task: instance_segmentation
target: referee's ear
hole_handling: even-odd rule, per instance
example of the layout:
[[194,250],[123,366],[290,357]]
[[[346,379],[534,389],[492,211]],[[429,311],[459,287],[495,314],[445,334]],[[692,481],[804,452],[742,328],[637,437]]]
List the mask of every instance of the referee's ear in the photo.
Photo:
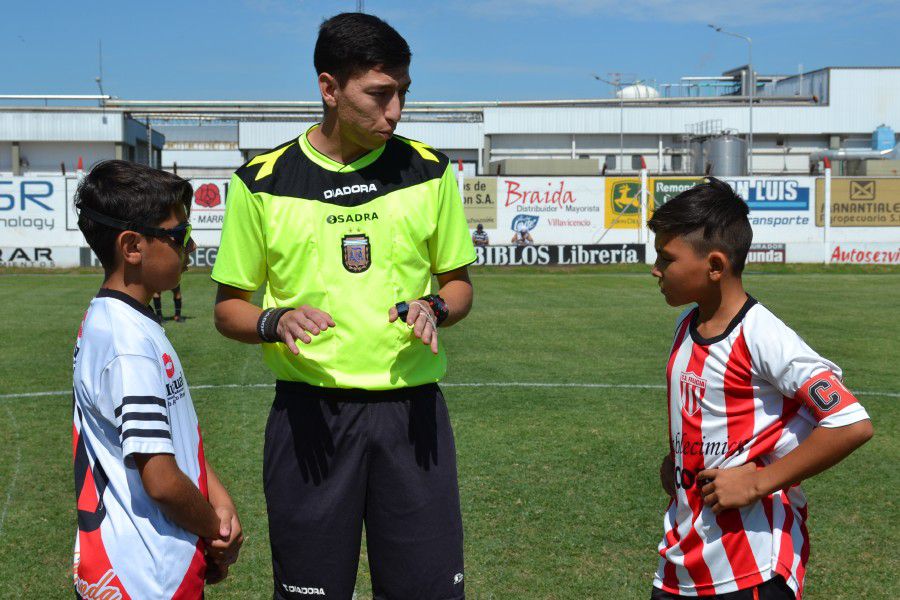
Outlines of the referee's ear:
[[322,99],[326,109],[334,109],[337,105],[336,93],[340,87],[336,78],[330,74],[324,72],[318,75],[318,82]]
[[141,248],[144,238],[136,232],[130,231],[124,231],[116,237],[116,244],[117,254],[121,255],[123,263],[136,266],[140,264],[142,259]]

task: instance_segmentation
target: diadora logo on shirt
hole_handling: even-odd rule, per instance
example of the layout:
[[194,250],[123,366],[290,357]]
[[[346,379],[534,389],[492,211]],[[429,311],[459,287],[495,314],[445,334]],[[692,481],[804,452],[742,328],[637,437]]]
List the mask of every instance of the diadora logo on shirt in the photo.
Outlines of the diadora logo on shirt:
[[289,593],[294,594],[312,596],[326,596],[324,588],[316,587],[311,587],[305,586],[303,587],[286,584],[282,584],[284,590]]
[[691,371],[682,373],[680,380],[680,401],[682,411],[689,416],[693,416],[699,410],[701,402],[705,396],[706,380]]
[[453,584],[456,585],[461,584],[464,578],[464,577],[463,573],[456,573],[453,579]]
[[325,190],[324,195],[325,199],[338,198],[338,197],[366,192],[377,192],[377,187],[375,183],[369,184],[360,184]]
[[171,379],[174,375],[175,371],[174,363],[171,357],[165,352],[162,356],[163,363],[167,377]]
[[327,224],[354,223],[378,220],[378,216],[376,212],[371,213],[341,214],[334,214],[330,215],[326,218]]

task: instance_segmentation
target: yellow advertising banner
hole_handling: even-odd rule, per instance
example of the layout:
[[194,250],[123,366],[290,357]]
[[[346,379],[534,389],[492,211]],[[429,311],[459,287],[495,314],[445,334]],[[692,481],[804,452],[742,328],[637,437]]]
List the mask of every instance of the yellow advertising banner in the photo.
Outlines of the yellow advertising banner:
[[[605,227],[613,229],[637,229],[640,225],[640,213],[641,187],[639,178],[618,178],[608,177],[606,181],[605,208]],[[702,178],[647,178],[648,194],[647,219],[651,218],[656,207],[662,205],[682,192],[701,182]]]
[[620,178],[606,177],[604,222],[607,229],[637,229],[640,225],[641,182],[639,178]]
[[497,229],[497,177],[470,177],[463,180],[463,200],[465,216],[470,230],[475,229],[478,224],[483,225],[484,229]]
[[[881,227],[900,226],[900,179],[892,178],[833,178],[831,184],[831,227]],[[816,226],[820,227],[824,226],[824,179],[818,178],[816,182]]]

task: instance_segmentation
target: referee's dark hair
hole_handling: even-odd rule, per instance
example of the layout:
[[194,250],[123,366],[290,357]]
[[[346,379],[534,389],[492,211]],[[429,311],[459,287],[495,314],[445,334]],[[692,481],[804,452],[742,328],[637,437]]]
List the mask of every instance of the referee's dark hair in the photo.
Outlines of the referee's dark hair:
[[[120,160],[109,160],[98,163],[82,180],[76,190],[75,209],[86,207],[105,216],[150,226],[157,226],[169,217],[173,208],[181,203],[189,215],[193,191],[192,186],[188,181],[170,173],[132,162]],[[94,221],[81,212],[78,218],[78,225],[89,245],[103,266],[107,277],[116,266],[115,240],[122,231]]]
[[356,73],[367,70],[379,65],[386,69],[406,67],[410,64],[411,52],[406,40],[392,27],[380,18],[364,13],[342,13],[325,20],[320,27],[314,53],[314,64],[317,75],[327,73],[335,77],[341,88]]
[[735,275],[743,271],[752,240],[752,229],[748,218],[749,207],[732,189],[728,184],[714,177],[707,177],[705,182],[697,185],[681,193],[658,209],[648,223],[648,228],[656,234],[675,235],[682,236],[698,253],[705,254],[715,249],[727,254]]

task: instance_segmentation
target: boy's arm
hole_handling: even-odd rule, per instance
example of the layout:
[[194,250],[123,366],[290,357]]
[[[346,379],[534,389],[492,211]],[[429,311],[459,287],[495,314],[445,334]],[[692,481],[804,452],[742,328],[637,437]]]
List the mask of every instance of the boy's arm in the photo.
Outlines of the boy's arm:
[[799,409],[817,425],[810,435],[789,453],[760,469],[753,462],[729,469],[713,469],[701,471],[696,477],[704,484],[701,490],[705,501],[715,512],[745,506],[777,490],[786,488],[821,472],[839,462],[872,437],[873,429],[867,413],[854,396],[842,383],[840,368],[814,351],[792,330],[766,310],[757,310],[746,315],[744,332],[750,332],[746,340],[753,367],[761,378],[773,385],[785,399],[792,399],[803,406]]
[[211,540],[208,545],[208,555],[215,561],[224,566],[232,564],[236,561],[243,541],[243,530],[235,506],[229,494],[208,461],[206,461],[207,482],[209,493],[209,501],[222,523],[230,523],[229,534],[227,538]]
[[664,490],[670,498],[674,498],[676,494],[676,491],[674,475],[675,464],[673,455],[670,453],[665,455],[660,467],[660,478],[661,484]]
[[706,505],[711,506],[714,513],[746,506],[780,489],[784,489],[803,480],[816,475],[841,461],[871,438],[874,432],[870,419],[866,419],[840,427],[816,427],[807,439],[782,458],[760,469],[755,463],[748,463],[737,468],[703,470],[698,475],[698,480],[709,480],[701,491]]
[[181,527],[200,537],[210,539],[228,539],[230,532],[230,523],[223,522],[211,505],[203,496],[198,488],[178,466],[172,454],[144,454],[134,453],[133,456],[146,492],[160,507],[166,516]]

